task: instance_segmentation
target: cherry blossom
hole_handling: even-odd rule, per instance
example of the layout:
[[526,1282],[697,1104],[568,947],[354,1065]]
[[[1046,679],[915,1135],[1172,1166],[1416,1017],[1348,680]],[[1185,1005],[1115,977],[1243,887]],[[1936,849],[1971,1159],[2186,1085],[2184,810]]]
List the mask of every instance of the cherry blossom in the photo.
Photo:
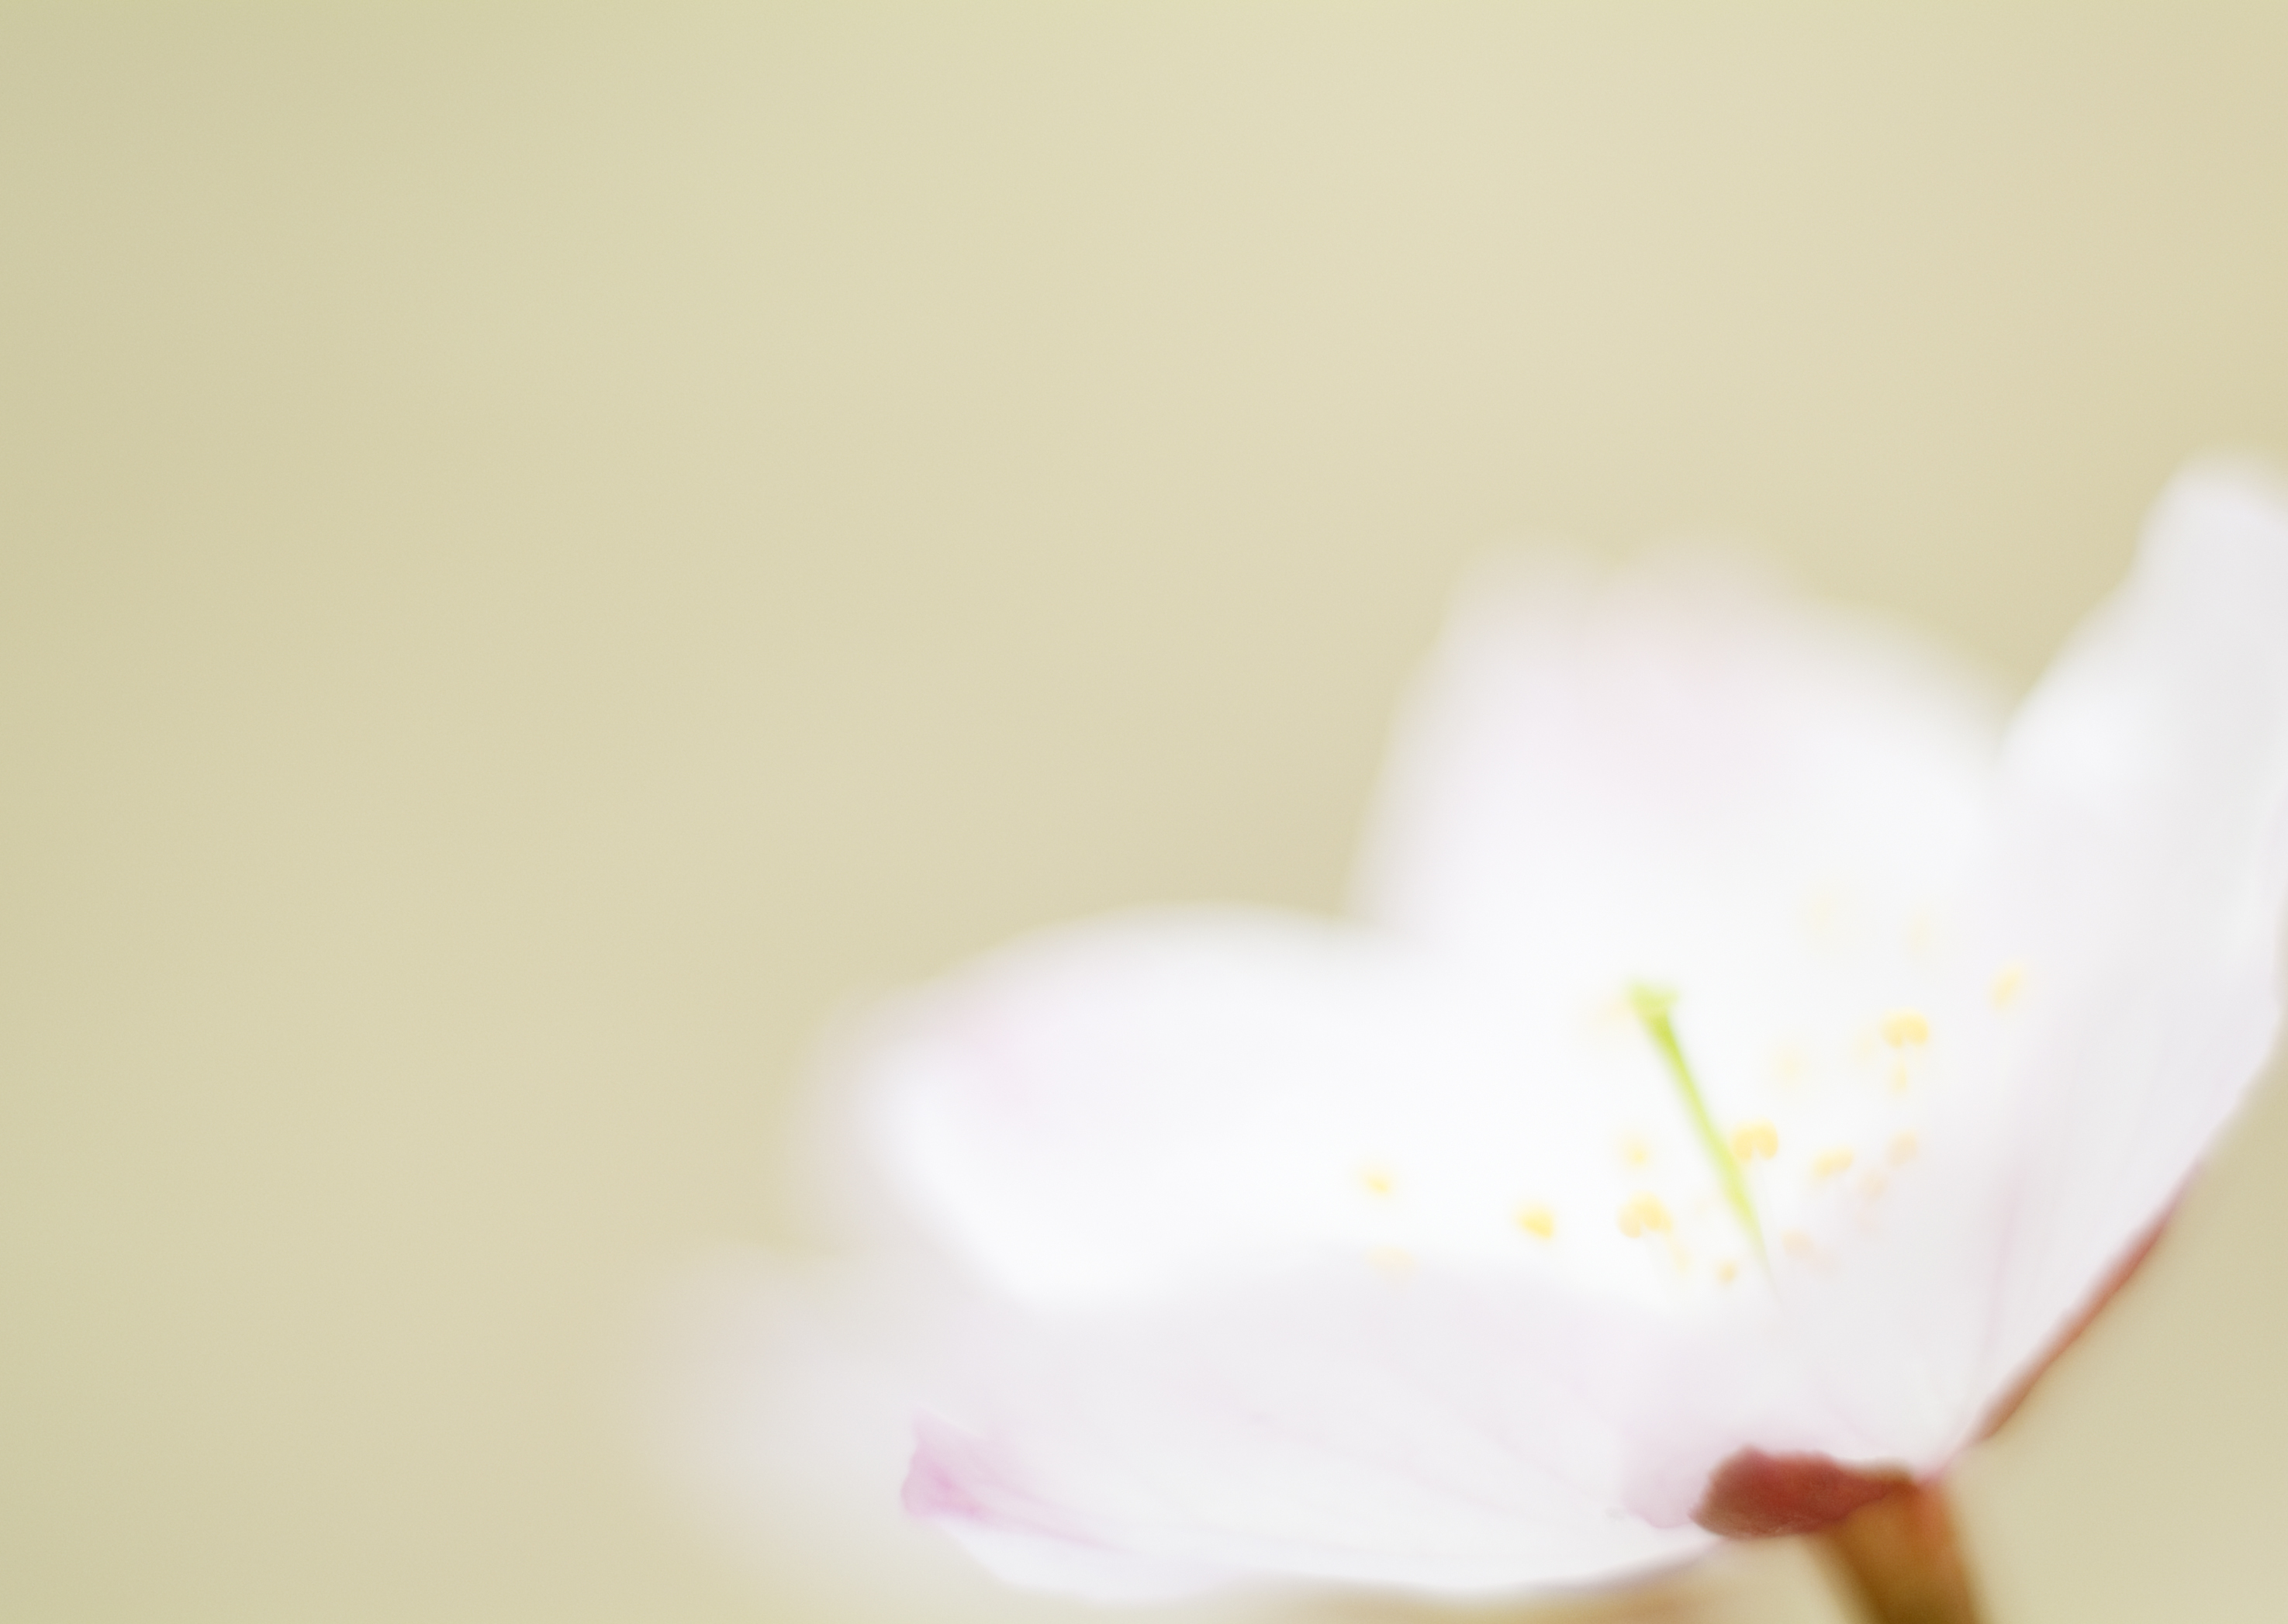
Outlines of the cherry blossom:
[[1496,572],[1467,596],[1403,715],[1347,922],[1242,907],[1138,911],[1025,939],[884,1010],[847,1067],[885,1181],[943,1264],[939,1333],[912,1384],[906,1504],[1014,1582],[1100,1596],[1150,1596],[1267,1578],[1467,1594],[1599,1582],[1691,1557],[1724,1536],[1818,1529],[1903,1484],[1933,1481],[1992,1427],[2141,1252],[2263,1066],[2278,1019],[2280,923],[2288,885],[2288,511],[2257,473],[2216,466],[2182,475],[2157,504],[2132,576],[2011,715],[1950,658],[1888,625],[1807,602],[1744,569],[1671,561],[1612,577],[1545,558]]

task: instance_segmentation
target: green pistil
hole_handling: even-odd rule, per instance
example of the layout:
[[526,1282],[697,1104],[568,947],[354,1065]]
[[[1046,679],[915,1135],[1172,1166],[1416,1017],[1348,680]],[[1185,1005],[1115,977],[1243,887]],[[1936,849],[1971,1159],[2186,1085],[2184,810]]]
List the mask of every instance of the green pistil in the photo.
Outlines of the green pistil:
[[1707,1156],[1715,1168],[1724,1195],[1761,1257],[1765,1249],[1760,1227],[1744,1171],[1710,1114],[1677,1037],[1670,1014],[1677,996],[1673,990],[1636,982],[1628,988],[1629,1003],[1664,1062],[1694,1123]]

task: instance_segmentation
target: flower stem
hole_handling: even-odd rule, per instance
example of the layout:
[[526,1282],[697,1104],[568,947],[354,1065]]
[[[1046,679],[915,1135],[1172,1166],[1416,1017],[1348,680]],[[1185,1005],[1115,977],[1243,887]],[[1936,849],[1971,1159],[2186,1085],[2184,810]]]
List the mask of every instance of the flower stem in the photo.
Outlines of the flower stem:
[[1942,1485],[1935,1483],[1903,1484],[1888,1494],[1857,1509],[1817,1537],[1847,1576],[1870,1624],[1979,1624],[1981,1615],[1955,1534]]

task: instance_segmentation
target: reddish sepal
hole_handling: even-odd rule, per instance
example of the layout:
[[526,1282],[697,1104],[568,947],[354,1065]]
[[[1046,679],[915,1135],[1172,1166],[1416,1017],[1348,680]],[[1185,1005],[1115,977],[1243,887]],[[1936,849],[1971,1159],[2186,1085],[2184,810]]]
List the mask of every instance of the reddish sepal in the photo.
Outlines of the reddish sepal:
[[1853,1513],[1910,1483],[1903,1472],[1855,1470],[1822,1454],[1770,1454],[1748,1447],[1728,1458],[1713,1474],[1693,1520],[1710,1532],[1730,1539],[1760,1539],[1817,1533],[1839,1524]]

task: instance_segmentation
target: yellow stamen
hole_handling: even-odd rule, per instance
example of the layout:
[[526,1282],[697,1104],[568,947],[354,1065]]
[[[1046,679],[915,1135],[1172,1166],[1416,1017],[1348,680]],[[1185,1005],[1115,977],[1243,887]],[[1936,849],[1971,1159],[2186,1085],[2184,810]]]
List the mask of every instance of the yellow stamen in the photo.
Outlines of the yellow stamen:
[[1888,1148],[1888,1161],[1895,1166],[1902,1166],[1913,1160],[1919,1153],[1919,1145],[1918,1137],[1911,1132],[1901,1132],[1893,1138]]
[[1927,1019],[1917,1010],[1903,1009],[1887,1015],[1881,1023],[1879,1030],[1885,1042],[1895,1050],[1927,1043],[1930,1037],[1930,1027]]
[[1650,1146],[1641,1135],[1631,1134],[1625,1137],[1620,1143],[1619,1151],[1622,1161],[1630,1168],[1641,1168],[1649,1161],[1651,1155]]
[[1521,1229],[1545,1240],[1553,1240],[1556,1224],[1553,1211],[1546,1205],[1536,1203],[1522,1207],[1516,1215],[1516,1222]]
[[1618,1224],[1623,1234],[1633,1240],[1650,1232],[1667,1234],[1672,1230],[1672,1221],[1667,1209],[1658,1199],[1648,1194],[1641,1194],[1633,1198],[1619,1210]]
[[1359,1174],[1360,1182],[1368,1192],[1378,1197],[1388,1197],[1395,1192],[1395,1176],[1389,1168],[1378,1165],[1362,1168]]
[[1812,1170],[1815,1177],[1825,1178],[1847,1171],[1855,1160],[1855,1153],[1850,1147],[1836,1147],[1821,1153],[1814,1161]]
[[1729,1284],[1737,1277],[1738,1270],[1736,1264],[1729,1259],[1718,1264],[1716,1273],[1720,1283]]
[[1743,1164],[1760,1160],[1770,1160],[1777,1154],[1779,1139],[1775,1126],[1768,1121],[1758,1120],[1743,1125],[1735,1130],[1730,1142],[1734,1156]]
[[2014,961],[2004,965],[1995,977],[1990,986],[1990,994],[1992,1004],[1998,1010],[2007,1008],[2016,999],[2023,986],[2026,971],[2022,962]]
[[1783,1247],[1791,1255],[1800,1258],[1810,1258],[1816,1255],[1816,1248],[1808,1234],[1799,1230],[1789,1230],[1781,1236]]

